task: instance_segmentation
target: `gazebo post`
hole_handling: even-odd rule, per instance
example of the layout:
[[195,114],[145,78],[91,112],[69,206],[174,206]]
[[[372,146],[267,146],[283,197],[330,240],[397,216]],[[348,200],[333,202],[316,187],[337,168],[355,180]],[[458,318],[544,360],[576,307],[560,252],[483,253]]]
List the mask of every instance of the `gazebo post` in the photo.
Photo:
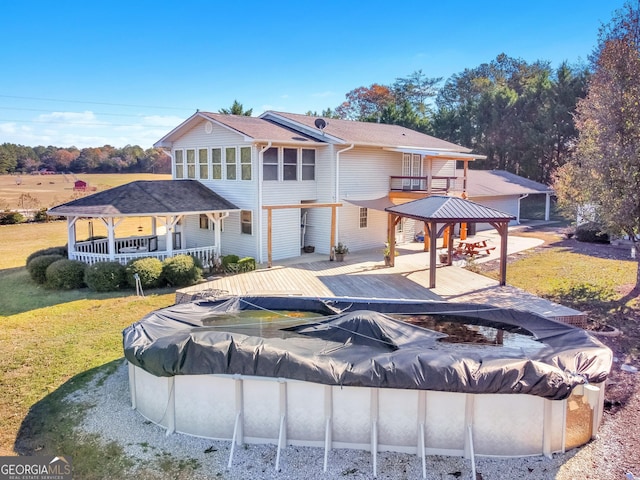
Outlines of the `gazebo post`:
[[506,286],[507,255],[508,231],[508,222],[496,222],[494,223],[490,223],[499,233],[501,242],[500,243],[500,286]]
[[437,245],[437,223],[433,221],[429,223],[429,231],[430,247],[429,251],[430,263],[430,273],[429,278],[430,288],[436,288],[436,259],[437,251],[436,253]]

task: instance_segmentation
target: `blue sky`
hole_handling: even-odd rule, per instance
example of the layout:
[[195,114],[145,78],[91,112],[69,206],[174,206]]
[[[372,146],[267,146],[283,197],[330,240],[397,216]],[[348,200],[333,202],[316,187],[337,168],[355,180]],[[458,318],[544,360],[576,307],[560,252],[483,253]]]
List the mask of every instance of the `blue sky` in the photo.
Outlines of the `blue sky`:
[[138,144],[146,149],[198,109],[213,112],[230,107],[235,98],[256,115],[270,109],[298,113],[338,107],[349,90],[374,83],[388,84],[419,69],[428,76],[445,78],[491,60],[501,53],[528,61],[547,60],[555,67],[563,61],[585,61],[595,45],[600,24],[608,22],[624,0],[538,0],[534,2],[458,0],[348,1],[181,1],[113,0],[109,1],[23,0],[3,3],[0,42],[0,141],[25,145],[90,146]]

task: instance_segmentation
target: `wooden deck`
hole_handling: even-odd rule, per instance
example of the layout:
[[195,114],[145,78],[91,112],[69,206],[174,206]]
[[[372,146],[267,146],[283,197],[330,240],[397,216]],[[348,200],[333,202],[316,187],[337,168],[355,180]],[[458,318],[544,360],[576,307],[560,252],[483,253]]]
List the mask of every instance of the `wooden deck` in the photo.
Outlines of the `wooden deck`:
[[275,264],[272,268],[260,267],[255,271],[241,274],[215,277],[204,283],[178,291],[176,295],[176,302],[180,303],[204,296],[217,290],[221,290],[233,295],[287,295],[321,297],[352,297],[431,300],[488,304],[529,311],[580,326],[584,321],[584,316],[581,312],[550,302],[508,285],[501,287],[497,281],[456,266],[438,267],[436,288],[429,289],[428,253],[418,249],[418,244],[400,249],[402,253],[398,256],[394,267],[385,267],[380,251],[370,251],[347,255],[345,262],[329,261],[327,257],[319,254],[307,254],[292,261]]

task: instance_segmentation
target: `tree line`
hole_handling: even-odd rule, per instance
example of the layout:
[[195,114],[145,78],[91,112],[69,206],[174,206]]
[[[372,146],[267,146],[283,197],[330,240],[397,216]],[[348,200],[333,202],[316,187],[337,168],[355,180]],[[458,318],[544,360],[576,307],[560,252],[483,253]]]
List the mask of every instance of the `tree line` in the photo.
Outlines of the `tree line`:
[[122,148],[116,148],[109,145],[79,149],[75,147],[63,148],[52,146],[42,146],[30,147],[8,143],[0,144],[0,174],[13,173],[28,173],[41,171],[85,173],[171,173],[171,159],[162,149],[152,148],[145,150],[136,145],[128,145]]
[[347,93],[345,102],[335,108],[322,111],[320,115],[336,118],[401,125],[473,149],[474,153],[486,155],[487,159],[474,162],[473,168],[507,170],[530,179],[549,184],[555,169],[566,163],[572,152],[578,135],[573,118],[578,100],[585,97],[591,69],[584,65],[570,65],[567,61],[554,70],[547,61],[528,62],[501,54],[492,61],[454,75],[440,86],[443,78],[430,78],[419,70],[406,77],[397,78],[391,85],[374,84],[357,88]]

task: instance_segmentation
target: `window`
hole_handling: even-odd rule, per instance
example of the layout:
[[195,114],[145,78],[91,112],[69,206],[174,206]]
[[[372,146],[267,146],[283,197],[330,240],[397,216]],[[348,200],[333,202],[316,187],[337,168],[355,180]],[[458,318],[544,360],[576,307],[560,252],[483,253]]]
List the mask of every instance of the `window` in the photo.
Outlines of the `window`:
[[315,180],[315,150],[307,149],[302,149],[302,176],[301,180]]
[[359,210],[359,224],[360,228],[367,228],[368,224],[368,209],[366,208],[362,208],[362,206]]
[[241,177],[242,180],[251,180],[252,174],[251,167],[252,169],[251,158],[251,147],[241,147],[240,150]]
[[187,149],[186,151],[187,169],[187,178],[194,179],[195,179],[195,149]]
[[174,152],[175,170],[175,178],[184,178],[184,170],[183,155],[183,151],[181,150],[177,150]]
[[225,150],[226,174],[226,180],[236,180],[237,176],[237,170],[236,147],[226,147]]
[[248,210],[241,210],[241,233],[251,235],[252,233],[252,211]]
[[222,157],[220,148],[214,148],[211,150],[212,160],[212,179],[218,180],[222,179]]
[[199,179],[208,179],[209,172],[208,165],[208,150],[205,148],[198,150],[199,168]]
[[283,148],[283,180],[288,181],[293,181],[297,180],[297,149],[287,148]]
[[209,229],[209,220],[206,214],[200,214],[199,219],[199,225],[200,229]]
[[268,181],[274,180],[278,180],[278,148],[268,148],[263,154],[263,180]]

